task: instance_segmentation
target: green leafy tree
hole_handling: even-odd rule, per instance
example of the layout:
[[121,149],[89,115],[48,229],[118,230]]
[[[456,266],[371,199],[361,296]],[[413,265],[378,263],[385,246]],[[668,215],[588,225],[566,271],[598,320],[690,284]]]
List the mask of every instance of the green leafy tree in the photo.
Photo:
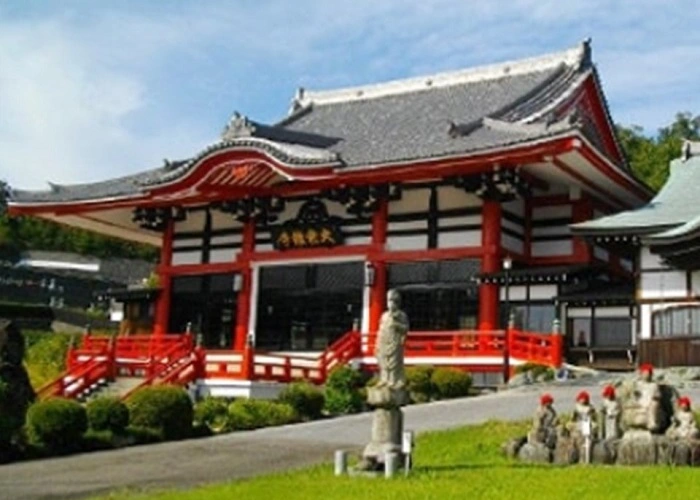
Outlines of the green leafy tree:
[[632,171],[652,188],[657,191],[662,187],[668,176],[669,161],[679,157],[683,139],[700,140],[700,116],[695,116],[689,112],[681,112],[676,114],[675,120],[669,125],[659,129],[656,136],[647,136],[641,127],[633,125],[629,127],[617,126],[618,137],[625,152]]

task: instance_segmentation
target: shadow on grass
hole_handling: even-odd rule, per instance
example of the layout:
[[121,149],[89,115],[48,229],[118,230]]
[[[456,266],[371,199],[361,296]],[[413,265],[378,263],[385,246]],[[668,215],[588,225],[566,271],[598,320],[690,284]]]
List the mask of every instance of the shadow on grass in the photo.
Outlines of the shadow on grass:
[[469,464],[458,464],[446,465],[424,466],[416,466],[413,470],[418,473],[443,472],[470,470],[497,469],[547,469],[558,468],[558,465],[550,464],[525,464],[521,463],[503,464],[490,464],[486,463],[478,464],[473,463]]

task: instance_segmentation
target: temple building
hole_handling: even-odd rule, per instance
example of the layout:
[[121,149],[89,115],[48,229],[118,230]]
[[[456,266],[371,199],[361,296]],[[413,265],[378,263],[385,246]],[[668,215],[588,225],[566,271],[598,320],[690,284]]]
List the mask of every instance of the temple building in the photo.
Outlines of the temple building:
[[[28,215],[160,247],[160,289],[155,310],[154,335],[182,333],[191,328],[209,353],[240,352],[248,346],[265,353],[319,353],[351,331],[360,332],[363,361],[371,362],[373,343],[388,288],[400,289],[414,335],[444,332],[459,340],[472,333],[485,350],[484,334],[503,332],[511,312],[516,329],[548,335],[558,319],[569,346],[602,342],[607,334],[619,348],[632,345],[629,309],[616,303],[600,303],[598,316],[622,322],[623,334],[611,327],[594,337],[589,327],[579,339],[576,299],[595,300],[599,289],[622,287],[632,279],[631,255],[572,234],[569,225],[643,206],[653,193],[630,172],[617,139],[588,41],[563,52],[482,67],[344,89],[320,91],[298,89],[287,115],[275,124],[262,124],[235,112],[219,139],[202,151],[144,172],[91,184],[53,185],[46,191],[11,191],[10,213]],[[424,361],[441,363],[440,349],[423,344]],[[494,351],[476,364],[497,367],[503,354]],[[465,354],[450,364],[470,363]]]
[[593,243],[634,261],[637,271],[635,285],[635,306],[632,312],[635,322],[633,341],[638,347],[640,360],[660,366],[691,366],[700,364],[700,348],[696,345],[700,334],[700,209],[697,204],[697,187],[700,183],[700,143],[685,141],[681,157],[671,162],[669,178],[658,194],[647,204],[641,207],[587,222],[576,224],[572,228],[575,235],[584,236]]

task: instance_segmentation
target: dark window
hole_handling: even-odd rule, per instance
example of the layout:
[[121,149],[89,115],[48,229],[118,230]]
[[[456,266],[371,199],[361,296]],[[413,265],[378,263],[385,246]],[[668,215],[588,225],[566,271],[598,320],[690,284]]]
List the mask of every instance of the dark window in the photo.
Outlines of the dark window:
[[595,347],[625,347],[631,345],[631,318],[596,318],[594,321],[594,329]]
[[[516,328],[526,331],[545,333],[551,332],[556,313],[555,305],[550,303],[542,304],[521,304],[512,305],[512,309]],[[507,311],[502,306],[503,324],[505,325],[507,321]]]

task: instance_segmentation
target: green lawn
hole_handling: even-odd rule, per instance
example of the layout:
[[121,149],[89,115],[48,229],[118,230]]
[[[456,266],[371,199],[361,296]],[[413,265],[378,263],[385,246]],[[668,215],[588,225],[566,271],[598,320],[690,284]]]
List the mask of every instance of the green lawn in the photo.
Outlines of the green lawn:
[[667,498],[676,495],[683,497],[696,495],[700,488],[700,470],[687,468],[651,467],[630,468],[606,466],[584,466],[566,467],[525,465],[508,461],[500,454],[500,446],[507,438],[524,434],[525,425],[491,422],[483,425],[466,427],[457,430],[424,434],[419,437],[415,457],[415,468],[409,478],[400,477],[393,480],[362,478],[334,478],[330,464],[299,471],[210,486],[189,491],[164,491],[147,493],[117,492],[107,498],[154,499],[308,499],[312,498],[343,499],[390,499],[499,498],[530,499]]

